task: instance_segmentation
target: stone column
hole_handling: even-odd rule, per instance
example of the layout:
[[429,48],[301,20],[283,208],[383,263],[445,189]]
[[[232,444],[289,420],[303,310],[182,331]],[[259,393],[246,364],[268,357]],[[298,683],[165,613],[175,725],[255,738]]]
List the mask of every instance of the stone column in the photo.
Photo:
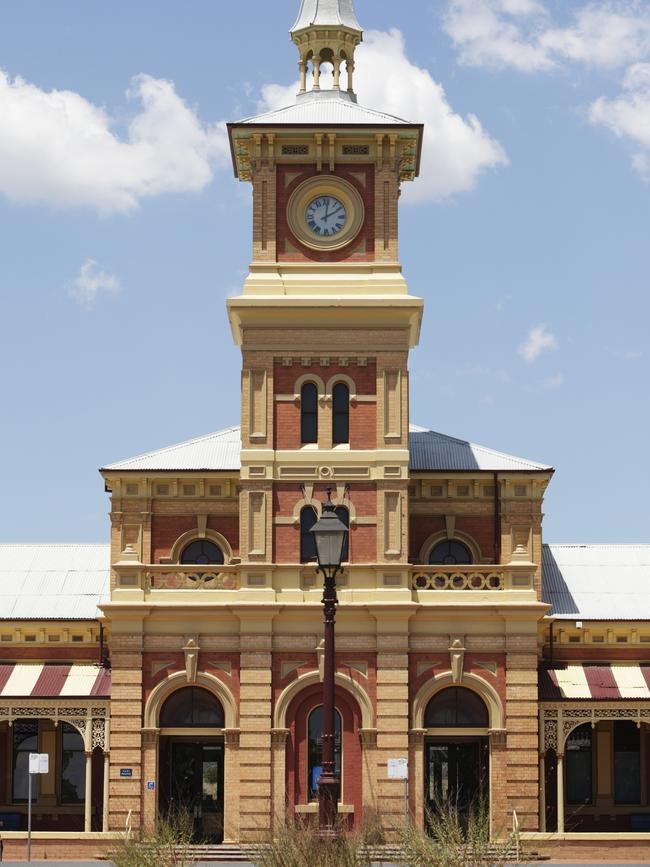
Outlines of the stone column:
[[240,800],[239,796],[240,786],[240,766],[239,759],[240,729],[224,729],[224,843],[238,843],[240,833],[239,820]]
[[364,821],[377,812],[377,729],[360,729],[359,734],[362,750],[362,800]]
[[538,736],[539,726],[537,695],[538,668],[537,647],[537,625],[535,621],[509,622],[506,638],[506,689],[507,767],[506,778],[502,781],[507,790],[506,814],[494,815],[494,833],[507,832],[511,826],[512,812],[516,810],[522,831],[534,831],[538,830],[539,810],[539,740]]
[[409,733],[409,787],[410,793],[409,804],[412,820],[416,828],[423,831],[425,827],[424,755],[424,741],[426,734],[426,729],[411,729]]
[[544,753],[540,753],[539,762],[539,828],[540,832],[546,832],[546,793],[545,786],[546,782],[545,761],[545,757]]
[[109,829],[109,788],[110,766],[110,755],[108,752],[104,752],[103,781],[103,798],[102,821],[102,832],[106,833]]
[[409,638],[408,629],[408,619],[397,616],[393,619],[385,613],[378,615],[377,654],[377,796],[378,811],[389,833],[404,822],[404,783],[400,780],[387,780],[387,763],[389,758],[408,757],[409,751],[408,735],[409,724],[408,657]]
[[[143,824],[145,829],[150,832],[155,831],[158,809],[158,788],[159,784],[158,773],[159,728],[146,729],[142,728],[142,732],[143,796]],[[147,780],[154,781],[155,785],[154,790],[146,789]]]
[[271,832],[271,812],[272,806],[271,773],[272,683],[272,650],[271,619],[267,612],[257,614],[251,613],[241,613],[240,699],[239,792],[240,840],[244,842],[264,839]]
[[558,751],[557,756],[557,833],[563,834],[565,830],[564,790],[564,755]]
[[286,788],[286,760],[287,740],[290,729],[280,728],[271,730],[272,750],[272,761],[273,813],[272,821],[274,832],[286,822],[287,795]]
[[84,816],[84,829],[85,833],[91,832],[92,828],[92,759],[93,755],[92,751],[85,751],[85,793]]

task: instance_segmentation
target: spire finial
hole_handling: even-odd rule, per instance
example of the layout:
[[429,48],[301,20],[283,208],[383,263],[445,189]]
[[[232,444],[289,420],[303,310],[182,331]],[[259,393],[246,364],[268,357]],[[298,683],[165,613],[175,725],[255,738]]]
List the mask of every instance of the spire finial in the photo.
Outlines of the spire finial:
[[[312,73],[312,93],[322,93],[321,78],[323,67],[330,66],[333,71],[332,91],[356,102],[353,83],[355,50],[362,40],[363,32],[355,13],[352,0],[302,0],[297,20],[291,30],[291,36],[300,53],[300,94],[307,93],[308,75],[310,68]],[[341,89],[341,75],[344,66],[347,73],[347,90]]]

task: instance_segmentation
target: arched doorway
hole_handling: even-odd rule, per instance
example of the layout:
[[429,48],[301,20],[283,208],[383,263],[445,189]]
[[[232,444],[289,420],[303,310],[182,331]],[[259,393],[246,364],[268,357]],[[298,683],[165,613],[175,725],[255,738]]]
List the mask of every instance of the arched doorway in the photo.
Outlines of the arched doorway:
[[456,811],[463,825],[467,823],[471,815],[489,810],[489,711],[482,698],[475,692],[465,687],[451,686],[438,692],[429,700],[424,713],[424,727],[428,733],[425,742],[425,811],[431,815],[450,809]]
[[160,732],[159,815],[175,818],[180,814],[191,817],[195,841],[219,843],[224,839],[224,753],[223,730],[225,726],[224,708],[216,696],[207,690],[197,686],[188,686],[171,693],[162,706],[159,719]]

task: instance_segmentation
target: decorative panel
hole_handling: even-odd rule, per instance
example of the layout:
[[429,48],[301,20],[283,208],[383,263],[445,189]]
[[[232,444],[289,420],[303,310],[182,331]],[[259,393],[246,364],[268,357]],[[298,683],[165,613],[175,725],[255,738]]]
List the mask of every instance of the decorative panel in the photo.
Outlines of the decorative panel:
[[398,556],[401,552],[401,497],[399,492],[385,492],[384,516],[385,554],[388,556]]
[[384,433],[386,437],[401,437],[401,413],[400,382],[401,376],[399,370],[387,370],[384,374]]
[[265,542],[266,530],[266,521],[265,494],[262,492],[251,492],[249,495],[249,554],[254,555],[264,555],[266,548]]
[[265,439],[267,435],[267,429],[266,370],[254,370],[250,372],[249,405],[250,433],[250,437]]

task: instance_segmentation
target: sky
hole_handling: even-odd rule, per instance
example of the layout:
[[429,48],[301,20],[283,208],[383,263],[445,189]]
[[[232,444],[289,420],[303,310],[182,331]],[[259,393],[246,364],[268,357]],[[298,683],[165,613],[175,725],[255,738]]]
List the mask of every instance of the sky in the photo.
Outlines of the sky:
[[[298,55],[288,36],[299,0],[250,0],[245,10],[222,0],[21,0],[0,0],[0,541],[108,541],[108,501],[98,467],[239,422],[239,354],[230,335],[224,300],[240,291],[251,255],[251,190],[233,177],[223,124],[293,100]],[[422,177],[403,188],[400,255],[412,293],[427,301],[421,343],[411,356],[411,419],[413,423],[556,467],[544,504],[546,542],[650,542],[649,453],[650,129],[650,3],[639,0],[406,0],[355,0],[366,38],[358,54],[356,87],[360,103],[426,124]]]

